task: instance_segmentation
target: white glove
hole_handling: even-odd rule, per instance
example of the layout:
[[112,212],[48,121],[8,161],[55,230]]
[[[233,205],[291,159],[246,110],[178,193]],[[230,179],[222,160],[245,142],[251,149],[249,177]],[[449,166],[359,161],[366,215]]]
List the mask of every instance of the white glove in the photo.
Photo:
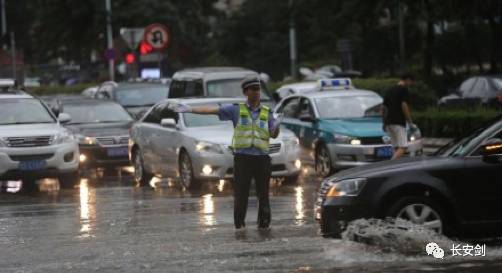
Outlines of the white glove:
[[284,118],[284,114],[282,113],[278,113],[276,118],[275,119],[273,123],[273,129],[275,129],[279,128],[280,124],[282,123]]
[[190,106],[186,104],[176,103],[178,104],[171,104],[167,107],[171,110],[177,113],[182,113],[191,112],[192,110],[191,106]]

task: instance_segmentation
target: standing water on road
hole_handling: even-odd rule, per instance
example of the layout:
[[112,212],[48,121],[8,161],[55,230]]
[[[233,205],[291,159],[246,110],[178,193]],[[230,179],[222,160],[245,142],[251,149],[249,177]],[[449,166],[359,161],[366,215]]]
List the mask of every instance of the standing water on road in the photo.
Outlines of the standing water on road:
[[[502,252],[497,243],[491,243],[485,248],[486,256],[452,256],[452,244],[461,244],[460,249],[468,244],[438,236],[418,227],[406,226],[411,233],[390,224],[384,233],[383,223],[363,220],[354,224],[341,240],[321,237],[313,213],[319,181],[306,173],[297,185],[283,185],[274,182],[271,189],[272,228],[261,230],[256,227],[257,202],[252,191],[249,205],[246,230],[236,231],[233,225],[233,208],[232,185],[227,181],[208,183],[195,191],[185,190],[172,181],[156,180],[153,187],[145,188],[135,187],[129,177],[102,179],[82,179],[79,187],[72,190],[52,190],[28,194],[0,194],[0,272],[359,272],[363,270],[367,272],[496,272],[502,265]],[[427,254],[426,246],[432,239],[444,252],[444,259],[439,259]],[[399,222],[397,226],[402,227],[407,224]],[[438,251],[434,245],[429,251]]]

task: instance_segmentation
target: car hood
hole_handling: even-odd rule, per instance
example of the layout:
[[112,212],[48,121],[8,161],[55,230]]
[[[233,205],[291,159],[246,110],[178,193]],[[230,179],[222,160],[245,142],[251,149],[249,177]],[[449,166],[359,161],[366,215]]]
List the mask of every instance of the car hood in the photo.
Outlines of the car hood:
[[32,124],[4,125],[0,126],[0,137],[17,137],[38,136],[44,136],[55,135],[61,132],[63,128],[57,123],[50,123],[45,124]]
[[434,168],[439,166],[443,166],[456,160],[456,158],[431,156],[429,157],[424,156],[422,157],[408,157],[397,160],[391,160],[374,163],[353,168],[342,171],[332,176],[338,179],[357,178],[361,177],[364,178],[390,174],[396,172],[405,172],[423,170]]
[[341,119],[321,119],[318,124],[321,130],[329,131],[330,132],[348,136],[357,137],[373,137],[384,136],[385,134],[382,129],[382,119],[379,117],[369,117],[367,118]]
[[[190,128],[185,131],[186,135],[198,140],[203,141],[220,144],[227,145],[231,145],[233,136],[234,128],[231,126],[226,125],[224,126],[213,126]],[[284,138],[290,138],[295,137],[294,133],[287,129],[280,128],[282,129],[279,135],[276,139],[270,139],[270,143],[276,143],[280,142]]]
[[67,125],[66,127],[75,134],[78,134],[86,136],[94,137],[105,136],[120,136],[129,134],[129,129],[132,125],[133,122],[121,122],[119,123],[105,123],[85,124]]

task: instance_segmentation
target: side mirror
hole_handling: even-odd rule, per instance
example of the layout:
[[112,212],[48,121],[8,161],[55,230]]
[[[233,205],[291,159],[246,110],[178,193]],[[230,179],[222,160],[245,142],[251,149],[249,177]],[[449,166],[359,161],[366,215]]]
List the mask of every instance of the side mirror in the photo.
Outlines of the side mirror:
[[58,118],[59,122],[63,124],[68,123],[70,120],[71,122],[71,116],[69,114],[65,113],[59,113]]
[[489,144],[484,144],[482,147],[482,153],[483,161],[487,162],[488,163],[502,163],[502,141],[496,141],[498,142],[487,143]]
[[161,125],[162,127],[171,128],[177,128],[177,125],[175,120],[171,118],[166,118],[161,120]]

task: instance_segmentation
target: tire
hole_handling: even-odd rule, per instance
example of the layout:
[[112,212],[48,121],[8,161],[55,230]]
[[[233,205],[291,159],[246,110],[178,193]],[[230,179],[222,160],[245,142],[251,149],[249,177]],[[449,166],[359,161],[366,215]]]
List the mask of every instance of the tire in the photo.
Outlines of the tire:
[[140,149],[136,149],[134,153],[134,178],[137,183],[141,186],[144,187],[144,186],[148,186],[150,181],[153,177],[153,175],[145,170],[144,165],[144,160],[141,152]]
[[192,162],[188,154],[184,151],[182,151],[180,155],[179,162],[179,169],[180,179],[182,186],[188,189],[192,189],[196,188],[200,185],[200,181],[194,177],[193,171],[193,167]]
[[444,208],[432,198],[423,196],[407,196],[399,199],[391,205],[385,214],[387,216],[399,218],[410,221],[415,224],[420,224],[433,230],[440,234],[447,234],[450,230],[449,224],[446,218],[446,214]]
[[329,176],[333,171],[331,157],[326,145],[322,144],[316,149],[315,158],[315,170],[318,176],[323,177],[323,178]]
[[73,189],[76,185],[80,183],[80,175],[78,171],[60,175],[58,178],[60,187],[60,189]]
[[295,175],[293,176],[289,176],[283,177],[283,180],[285,184],[296,184],[298,182],[299,176],[300,175]]

